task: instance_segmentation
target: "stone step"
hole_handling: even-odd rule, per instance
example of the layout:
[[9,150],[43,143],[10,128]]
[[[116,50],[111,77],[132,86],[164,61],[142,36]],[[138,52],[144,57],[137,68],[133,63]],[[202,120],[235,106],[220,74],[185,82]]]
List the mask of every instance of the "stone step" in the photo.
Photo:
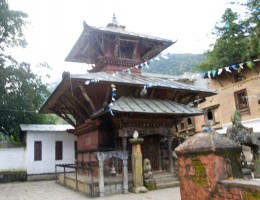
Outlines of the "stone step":
[[154,173],[153,176],[154,180],[155,178],[157,189],[159,189],[173,187],[178,187],[179,185],[179,181],[177,176],[173,173]]
[[170,173],[166,173],[168,174],[157,174],[153,175],[153,178],[159,181],[162,180],[166,180],[170,179],[174,180],[178,180],[178,176],[175,176],[177,175]]
[[161,189],[175,187],[179,187],[179,181],[171,181],[173,182],[163,183],[156,183],[156,185],[157,189]]

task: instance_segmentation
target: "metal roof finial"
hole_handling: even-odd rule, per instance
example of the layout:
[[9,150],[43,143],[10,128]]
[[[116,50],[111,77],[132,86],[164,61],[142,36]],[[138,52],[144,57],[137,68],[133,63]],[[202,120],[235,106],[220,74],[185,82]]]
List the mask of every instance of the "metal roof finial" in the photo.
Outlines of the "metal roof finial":
[[115,14],[116,13],[113,13],[112,22],[112,24],[118,24]]

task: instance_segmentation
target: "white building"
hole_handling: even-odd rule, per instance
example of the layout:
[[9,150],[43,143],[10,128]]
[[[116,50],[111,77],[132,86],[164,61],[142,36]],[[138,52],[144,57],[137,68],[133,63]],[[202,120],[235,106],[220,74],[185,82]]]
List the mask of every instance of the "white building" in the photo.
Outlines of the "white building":
[[45,125],[25,124],[21,124],[20,127],[24,137],[24,141],[26,145],[24,151],[20,151],[14,155],[14,154],[18,149],[13,147],[9,148],[1,149],[0,153],[4,158],[8,159],[8,162],[0,162],[1,170],[18,170],[22,168],[27,171],[28,179],[29,180],[40,178],[49,178],[54,177],[55,173],[55,164],[63,164],[74,163],[75,159],[75,143],[76,139],[74,135],[67,132],[68,129],[73,129],[73,127],[69,125]]

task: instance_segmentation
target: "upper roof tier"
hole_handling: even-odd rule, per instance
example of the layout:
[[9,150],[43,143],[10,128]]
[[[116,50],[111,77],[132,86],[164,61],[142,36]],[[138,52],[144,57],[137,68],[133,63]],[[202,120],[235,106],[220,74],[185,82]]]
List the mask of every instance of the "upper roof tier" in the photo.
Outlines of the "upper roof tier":
[[66,61],[100,65],[101,62],[106,64],[106,59],[111,60],[122,60],[131,62],[133,65],[147,61],[157,55],[165,49],[175,43],[170,40],[152,36],[136,33],[130,32],[125,30],[125,26],[120,25],[116,19],[114,15],[112,21],[112,22],[108,24],[106,28],[90,26],[84,22],[83,25],[84,28],[83,31],[68,55],[65,60]]

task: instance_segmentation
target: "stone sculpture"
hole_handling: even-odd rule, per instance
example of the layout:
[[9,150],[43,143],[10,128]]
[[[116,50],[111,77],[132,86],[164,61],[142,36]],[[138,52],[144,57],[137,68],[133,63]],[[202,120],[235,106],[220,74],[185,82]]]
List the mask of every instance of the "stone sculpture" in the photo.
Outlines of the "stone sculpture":
[[143,162],[144,179],[144,186],[149,190],[155,190],[156,188],[156,183],[154,178],[153,180],[153,175],[151,170],[152,170],[151,164],[149,159],[145,158]]

